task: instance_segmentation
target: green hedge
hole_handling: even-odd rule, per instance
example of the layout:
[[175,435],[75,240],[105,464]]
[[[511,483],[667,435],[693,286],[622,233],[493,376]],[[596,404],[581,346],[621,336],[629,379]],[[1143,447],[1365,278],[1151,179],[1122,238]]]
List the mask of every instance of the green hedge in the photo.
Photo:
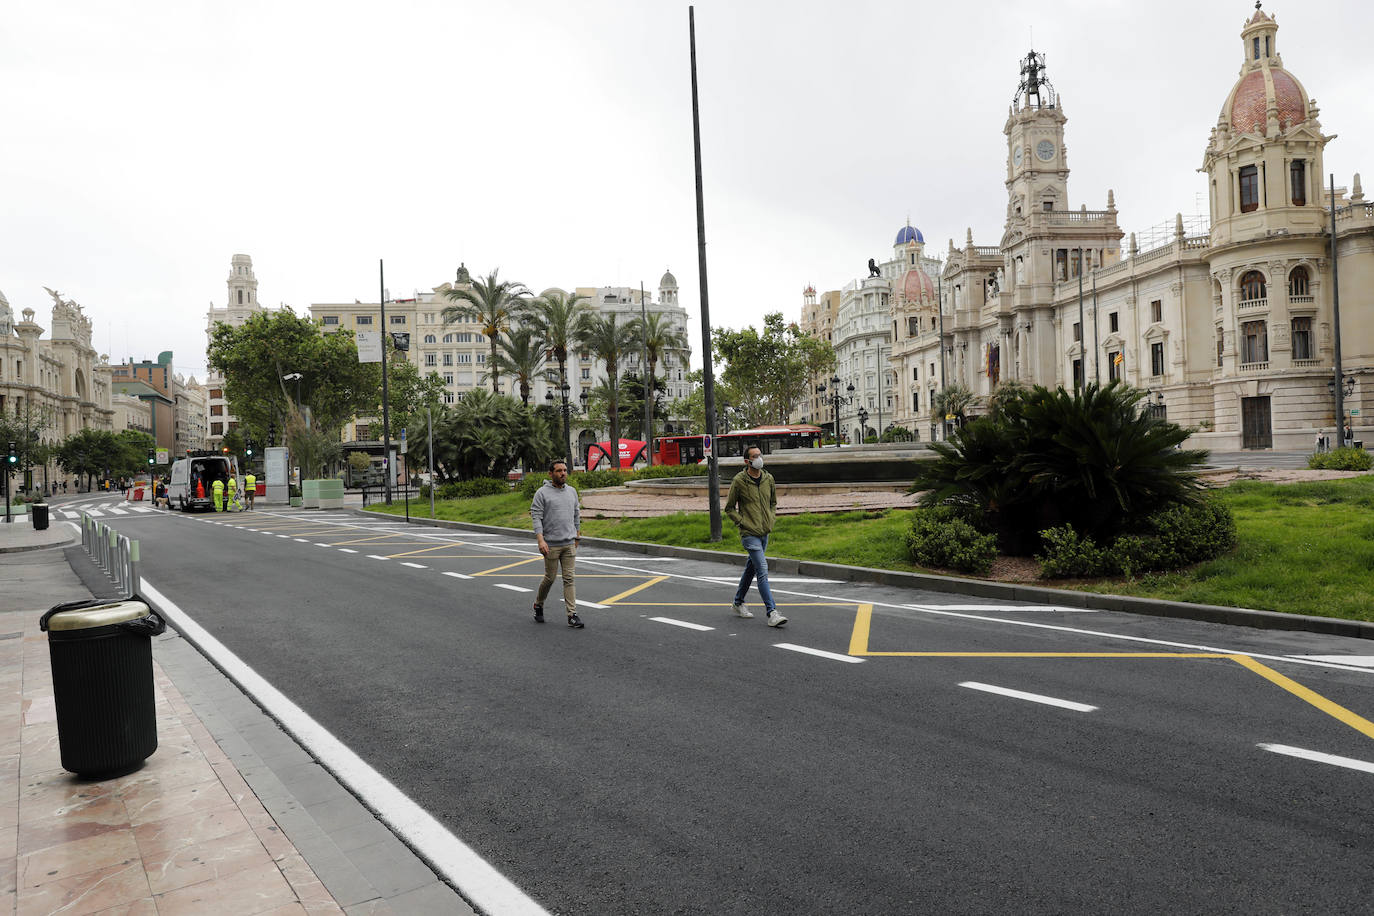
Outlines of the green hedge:
[[[479,477],[460,481],[452,481],[440,484],[435,493],[436,498],[446,500],[477,497],[507,493],[511,489],[509,483],[504,479]],[[429,487],[421,487],[421,498],[429,498]]]
[[1340,447],[1328,452],[1315,453],[1309,458],[1308,465],[1309,469],[1316,469],[1362,471],[1371,469],[1374,465],[1374,456],[1362,448]]
[[[605,469],[586,472],[576,472],[569,475],[568,482],[580,492],[586,490],[620,486],[629,478],[628,473],[611,469]],[[519,492],[527,498],[531,499],[549,475],[543,472],[538,472],[525,475],[518,487]]]
[[952,508],[943,506],[932,508],[914,510],[906,538],[908,551],[916,563],[930,567],[952,569],[973,573],[987,573],[997,555],[996,536],[981,533]]
[[691,464],[689,465],[659,465],[642,468],[634,473],[630,479],[634,480],[685,477],[703,477],[708,475],[708,468],[704,465]]
[[1236,526],[1230,511],[1215,497],[1208,497],[1194,505],[1176,505],[1149,516],[1141,531],[1118,536],[1108,545],[1100,545],[1066,525],[1041,531],[1042,551],[1038,556],[1042,578],[1088,578],[1123,575],[1128,577],[1151,571],[1179,569],[1224,554],[1236,545]]

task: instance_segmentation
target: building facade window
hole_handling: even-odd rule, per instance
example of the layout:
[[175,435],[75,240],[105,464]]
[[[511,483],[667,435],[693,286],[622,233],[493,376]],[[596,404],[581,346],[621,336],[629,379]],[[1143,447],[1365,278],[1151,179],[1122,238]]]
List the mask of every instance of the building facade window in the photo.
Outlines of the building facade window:
[[1162,300],[1153,300],[1150,305],[1151,309],[1151,319],[1152,323],[1162,323]]
[[1164,353],[1164,342],[1156,342],[1151,345],[1151,375],[1154,377],[1159,377],[1164,375],[1165,366]]
[[406,325],[406,316],[402,315],[392,315],[389,320],[391,325]]
[[1243,166],[1239,171],[1239,177],[1241,212],[1251,212],[1257,210],[1259,205],[1259,194],[1258,171],[1256,166]]
[[1265,300],[1267,294],[1264,276],[1260,271],[1252,270],[1244,274],[1241,280],[1241,297],[1243,301]]
[[1292,204],[1296,206],[1306,206],[1306,177],[1305,160],[1294,160],[1290,165],[1290,180]]
[[327,326],[337,326],[339,323],[339,316],[335,315],[327,315],[322,317],[322,325]]
[[432,367],[437,365],[436,354],[432,353],[427,353],[425,356],[425,366]]
[[472,353],[457,353],[457,360],[459,364],[472,364]]
[[1312,319],[1308,317],[1292,318],[1291,325],[1291,359],[1296,360],[1308,360],[1313,359],[1312,334]]
[[453,365],[453,354],[447,352],[443,354],[443,365],[447,367]]
[[428,334],[424,336],[423,342],[426,344],[434,344],[437,342],[435,334]]
[[1216,339],[1217,367],[1220,368],[1223,366],[1224,342],[1224,336],[1221,330],[1217,329]]
[[1288,293],[1290,297],[1301,296],[1310,296],[1310,277],[1306,266],[1299,265],[1290,272],[1288,283]]
[[372,325],[373,321],[372,316],[364,315],[355,316],[355,324],[359,326],[367,326]]
[[454,374],[450,372],[443,374],[443,378],[444,384],[450,386],[454,384]]
[[1119,351],[1108,352],[1108,371],[1109,381],[1118,381],[1121,377],[1120,365],[1121,367],[1122,357]]
[[1263,363],[1268,361],[1267,346],[1267,327],[1265,321],[1253,321],[1243,323],[1241,327],[1242,340],[1241,364]]
[[1109,314],[1109,332],[1119,332],[1119,315],[1116,311]]

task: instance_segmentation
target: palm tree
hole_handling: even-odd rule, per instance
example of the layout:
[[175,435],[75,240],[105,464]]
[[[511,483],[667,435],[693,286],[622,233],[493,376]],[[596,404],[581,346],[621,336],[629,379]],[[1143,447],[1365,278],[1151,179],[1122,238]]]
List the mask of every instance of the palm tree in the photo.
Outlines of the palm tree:
[[[580,327],[590,316],[585,296],[552,291],[534,301],[535,310],[532,323],[546,351],[546,356],[558,363],[558,379],[560,391],[568,384],[567,365],[569,351],[575,344]],[[568,465],[572,467],[572,455],[566,410],[564,416],[563,439],[568,452]]]
[[494,375],[501,371],[513,376],[517,381],[522,403],[528,408],[531,383],[539,374],[545,359],[545,352],[536,338],[536,329],[527,326],[511,331],[500,343],[500,351],[489,364],[488,372]]
[[617,379],[619,364],[624,356],[639,346],[639,320],[635,319],[623,325],[617,323],[617,317],[614,313],[602,316],[589,317],[577,332],[577,340],[582,349],[590,352],[606,363],[607,383],[610,400],[608,413],[614,465],[618,470],[620,465]]
[[687,346],[686,333],[672,325],[670,317],[663,313],[649,313],[642,323],[643,344],[647,355],[648,369],[645,403],[645,423],[650,449],[652,449],[653,416],[656,366],[667,352],[685,350]]
[[498,344],[502,335],[508,332],[512,324],[529,314],[529,291],[522,283],[498,280],[498,270],[494,269],[485,280],[472,280],[471,288],[450,289],[444,294],[456,304],[444,308],[441,315],[445,325],[450,325],[461,319],[468,319],[480,325],[481,332],[487,336],[490,344],[490,373],[493,393],[499,393]]
[[965,386],[959,383],[953,383],[937,392],[932,399],[932,412],[943,418],[953,415],[960,427],[965,423],[967,410],[976,400],[975,395]]

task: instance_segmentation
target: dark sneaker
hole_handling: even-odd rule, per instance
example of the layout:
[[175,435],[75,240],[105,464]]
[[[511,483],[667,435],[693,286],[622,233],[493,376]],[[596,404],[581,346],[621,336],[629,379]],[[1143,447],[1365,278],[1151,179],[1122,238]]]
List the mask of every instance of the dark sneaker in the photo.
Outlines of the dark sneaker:
[[544,623],[543,605],[537,603],[533,605],[534,619],[536,623]]
[[584,628],[584,624],[576,613],[568,615],[567,621],[568,627],[577,629]]

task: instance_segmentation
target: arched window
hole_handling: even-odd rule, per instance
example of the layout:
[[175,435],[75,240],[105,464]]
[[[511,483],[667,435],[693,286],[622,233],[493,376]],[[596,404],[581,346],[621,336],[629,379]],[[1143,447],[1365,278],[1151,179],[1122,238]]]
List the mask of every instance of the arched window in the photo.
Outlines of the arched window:
[[1243,301],[1261,300],[1266,298],[1266,287],[1264,277],[1260,271],[1252,270],[1243,275],[1241,279],[1241,297]]
[[1301,265],[1296,267],[1290,272],[1288,280],[1288,293],[1290,297],[1301,296],[1310,296],[1310,280],[1307,268]]
[[432,344],[436,343],[436,336],[432,334],[428,334],[424,336],[424,343],[428,344]]

